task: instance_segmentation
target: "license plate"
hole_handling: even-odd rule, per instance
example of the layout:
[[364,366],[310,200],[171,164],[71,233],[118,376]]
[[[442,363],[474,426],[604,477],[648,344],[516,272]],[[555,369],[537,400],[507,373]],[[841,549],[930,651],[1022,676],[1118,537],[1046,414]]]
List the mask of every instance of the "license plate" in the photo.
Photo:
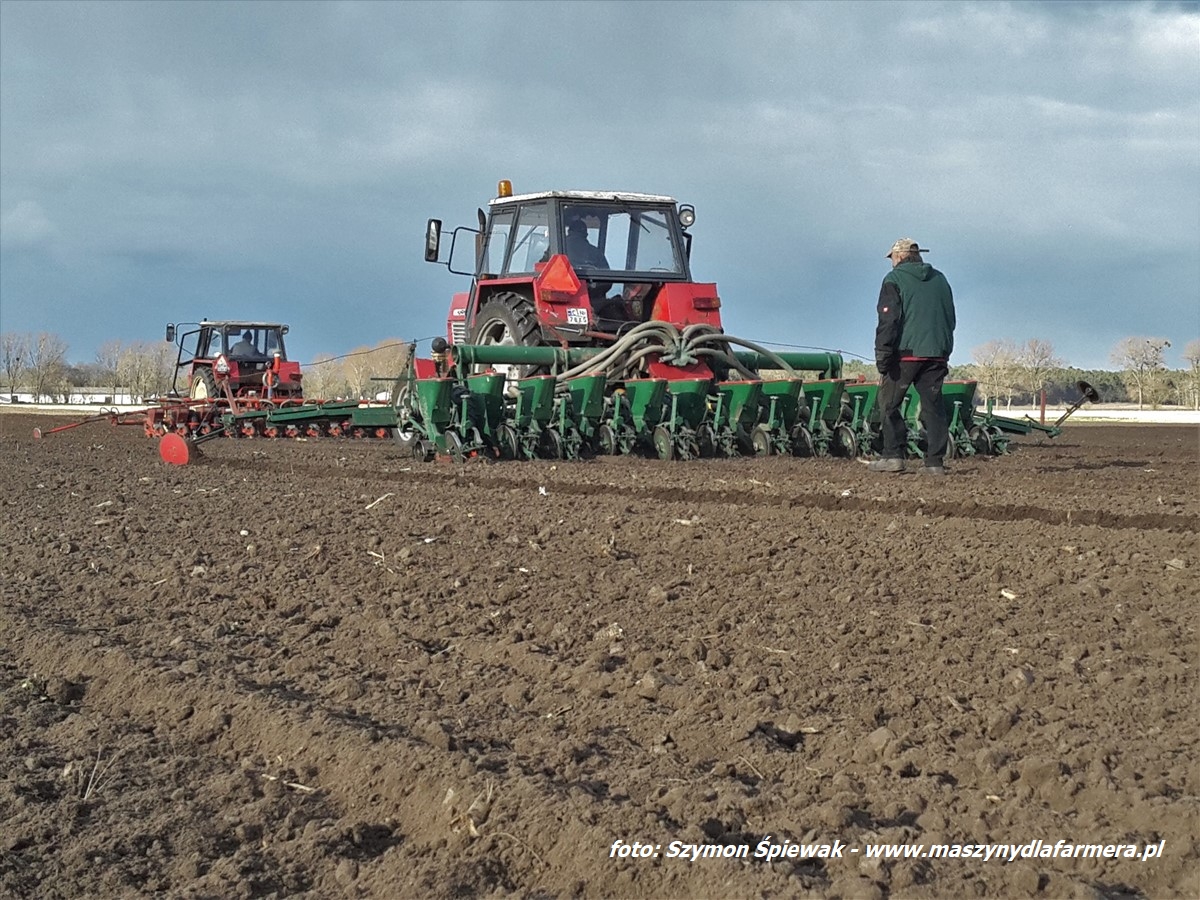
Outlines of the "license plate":
[[585,308],[567,308],[567,323],[571,325],[580,325],[585,326],[589,324],[588,310]]

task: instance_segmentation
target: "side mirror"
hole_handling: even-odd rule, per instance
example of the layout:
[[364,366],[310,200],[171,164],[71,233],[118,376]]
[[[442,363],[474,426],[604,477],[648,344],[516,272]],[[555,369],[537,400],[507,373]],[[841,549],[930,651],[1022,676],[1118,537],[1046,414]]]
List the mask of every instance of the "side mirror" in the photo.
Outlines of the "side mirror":
[[176,333],[174,324],[167,324],[166,329],[165,340],[168,342],[174,342]]
[[427,223],[427,228],[425,240],[425,248],[424,257],[427,262],[437,262],[439,256],[442,222],[437,219],[429,219]]

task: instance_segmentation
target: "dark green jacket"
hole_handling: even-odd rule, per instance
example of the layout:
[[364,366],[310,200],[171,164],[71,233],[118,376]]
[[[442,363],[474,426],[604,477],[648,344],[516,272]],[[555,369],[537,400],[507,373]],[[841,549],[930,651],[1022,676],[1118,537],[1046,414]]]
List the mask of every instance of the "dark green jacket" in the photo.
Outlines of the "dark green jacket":
[[943,274],[926,263],[906,262],[895,267],[883,280],[877,310],[879,317],[875,343],[877,368],[882,372],[901,360],[930,358],[948,360],[953,349],[953,335],[956,319],[951,288]]

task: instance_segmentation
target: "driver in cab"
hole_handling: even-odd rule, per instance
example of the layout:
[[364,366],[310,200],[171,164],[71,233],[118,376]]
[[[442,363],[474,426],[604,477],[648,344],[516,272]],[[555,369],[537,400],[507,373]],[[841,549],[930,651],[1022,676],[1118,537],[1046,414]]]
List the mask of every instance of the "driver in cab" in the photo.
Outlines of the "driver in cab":
[[236,358],[246,358],[258,355],[258,351],[253,342],[253,334],[250,330],[246,330],[241,336],[241,340],[231,346],[229,350],[229,356]]
[[611,267],[601,251],[589,242],[587,234],[587,226],[581,218],[575,218],[568,223],[565,250],[571,264],[576,267],[586,267],[607,270]]

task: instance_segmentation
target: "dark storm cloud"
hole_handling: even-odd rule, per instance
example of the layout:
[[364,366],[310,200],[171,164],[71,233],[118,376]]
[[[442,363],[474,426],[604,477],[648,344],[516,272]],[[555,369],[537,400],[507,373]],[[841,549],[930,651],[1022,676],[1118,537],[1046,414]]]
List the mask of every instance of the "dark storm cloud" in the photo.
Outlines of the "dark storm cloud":
[[448,298],[463,282],[420,260],[420,238],[426,216],[469,224],[503,176],[522,188],[618,188],[671,194],[698,206],[696,275],[719,282],[730,332],[863,352],[868,349],[883,252],[902,233],[928,244],[953,281],[962,306],[958,362],[989,338],[1047,338],[1077,365],[1105,365],[1111,344],[1130,333],[1164,334],[1179,348],[1198,332],[1193,294],[1200,275],[1196,161],[1200,156],[1198,12],[1195,4],[501,3],[4,3],[0,18],[0,328],[60,331],[81,359],[108,337],[154,337],[164,320],[211,315],[278,317],[293,323],[294,349],[339,351],[388,336],[425,337],[442,331]]

